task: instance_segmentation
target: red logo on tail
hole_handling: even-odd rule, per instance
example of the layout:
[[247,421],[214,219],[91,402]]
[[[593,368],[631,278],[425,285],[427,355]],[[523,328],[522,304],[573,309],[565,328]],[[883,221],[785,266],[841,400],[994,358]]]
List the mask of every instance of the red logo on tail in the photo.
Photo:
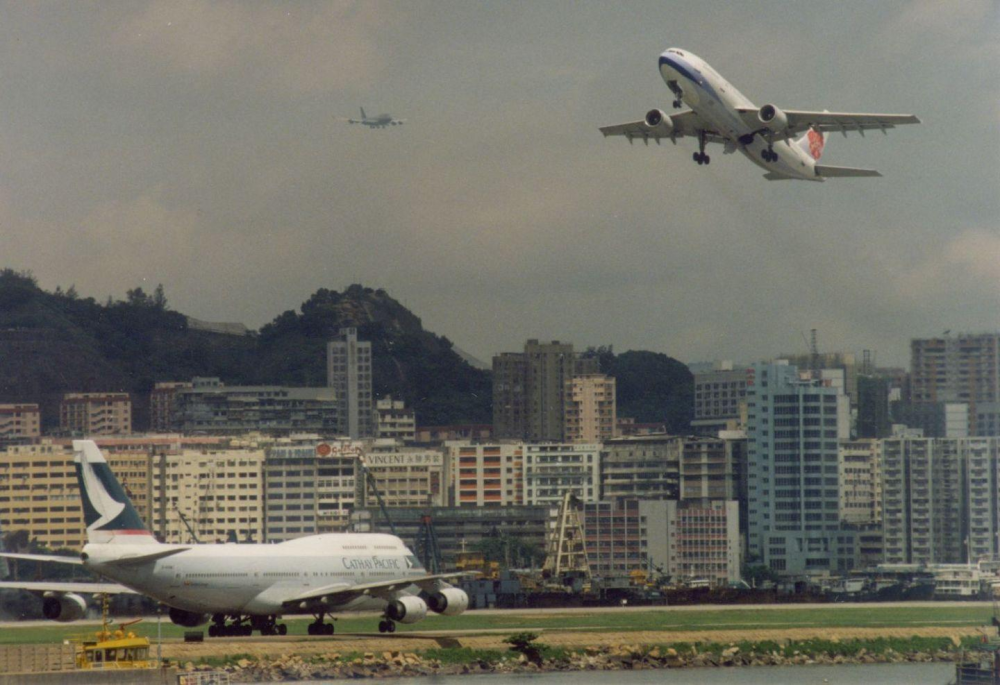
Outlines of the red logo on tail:
[[820,160],[825,143],[822,133],[813,128],[810,128],[807,134],[810,155],[816,160]]

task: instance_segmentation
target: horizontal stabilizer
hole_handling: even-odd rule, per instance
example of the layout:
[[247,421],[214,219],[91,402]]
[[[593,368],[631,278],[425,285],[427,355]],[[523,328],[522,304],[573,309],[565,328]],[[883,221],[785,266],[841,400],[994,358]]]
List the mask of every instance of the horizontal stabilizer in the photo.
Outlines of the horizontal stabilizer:
[[882,175],[877,170],[847,167],[816,165],[815,170],[817,176],[826,177],[881,177]]
[[773,172],[769,172],[762,175],[765,179],[770,181],[777,180],[792,180],[793,177]]
[[130,556],[125,556],[104,562],[109,565],[124,566],[140,565],[177,554],[188,550],[190,547],[173,547],[175,548],[162,549],[149,553]]

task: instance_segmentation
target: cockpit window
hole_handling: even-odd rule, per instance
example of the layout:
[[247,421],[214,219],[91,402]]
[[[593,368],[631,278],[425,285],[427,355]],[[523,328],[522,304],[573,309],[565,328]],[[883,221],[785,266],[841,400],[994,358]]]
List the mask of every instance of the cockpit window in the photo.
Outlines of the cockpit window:
[[682,51],[678,50],[674,50],[673,52],[678,55],[683,57],[685,55]]

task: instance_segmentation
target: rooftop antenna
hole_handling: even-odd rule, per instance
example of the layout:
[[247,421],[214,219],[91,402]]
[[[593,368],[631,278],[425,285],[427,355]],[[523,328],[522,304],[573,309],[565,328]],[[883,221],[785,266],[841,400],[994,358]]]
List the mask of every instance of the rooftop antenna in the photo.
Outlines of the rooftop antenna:
[[810,367],[813,378],[818,378],[820,374],[820,362],[817,337],[817,329],[813,328],[810,334]]

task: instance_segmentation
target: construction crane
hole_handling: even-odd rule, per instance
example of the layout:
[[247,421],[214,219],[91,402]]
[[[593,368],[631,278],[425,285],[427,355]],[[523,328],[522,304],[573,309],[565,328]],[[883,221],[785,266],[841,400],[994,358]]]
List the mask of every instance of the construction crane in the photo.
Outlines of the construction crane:
[[547,554],[543,567],[543,577],[556,578],[563,587],[575,586],[577,582],[589,584],[593,580],[586,549],[584,532],[580,513],[581,501],[573,492],[567,491],[557,513],[557,519],[549,537]]
[[441,570],[441,558],[431,514],[428,512],[421,515],[421,525],[418,533],[417,542],[417,554],[426,569],[431,573],[439,573]]
[[358,457],[358,464],[362,474],[365,484],[365,488],[370,487],[375,496],[381,512],[389,525],[392,535],[396,535],[396,528],[388,512],[387,508],[379,490],[375,479],[365,464],[363,457]]

